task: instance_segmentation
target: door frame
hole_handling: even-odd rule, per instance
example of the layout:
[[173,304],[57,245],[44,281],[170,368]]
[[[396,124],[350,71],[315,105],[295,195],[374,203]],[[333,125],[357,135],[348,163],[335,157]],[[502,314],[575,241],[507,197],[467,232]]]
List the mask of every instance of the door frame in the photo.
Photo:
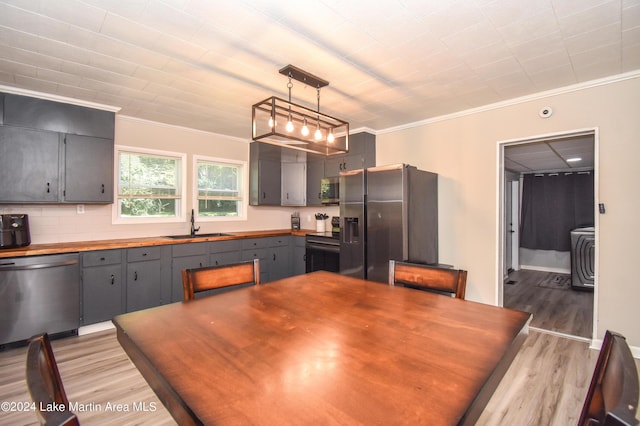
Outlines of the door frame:
[[574,136],[589,134],[593,135],[594,141],[594,203],[595,251],[595,260],[594,269],[595,273],[594,284],[593,326],[591,341],[597,335],[599,287],[599,214],[598,206],[599,200],[599,132],[598,127],[572,130],[507,140],[497,141],[496,149],[498,169],[497,180],[497,213],[497,243],[498,251],[497,255],[496,274],[498,278],[496,284],[495,301],[497,306],[504,306],[504,285],[503,274],[506,255],[505,256],[506,204],[505,191],[511,188],[505,188],[505,175],[504,152],[505,147],[554,139],[563,139]]

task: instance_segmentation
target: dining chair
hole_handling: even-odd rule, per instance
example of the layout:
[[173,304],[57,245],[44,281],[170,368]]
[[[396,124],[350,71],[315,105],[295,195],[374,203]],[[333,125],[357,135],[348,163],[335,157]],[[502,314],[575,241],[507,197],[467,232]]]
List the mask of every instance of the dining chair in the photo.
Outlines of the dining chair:
[[389,285],[393,286],[397,284],[401,284],[408,287],[435,292],[442,294],[448,294],[460,299],[464,299],[466,290],[466,285],[467,271],[405,262],[389,260]]
[[70,409],[69,402],[63,385],[52,349],[48,334],[44,333],[30,338],[27,352],[26,375],[27,386],[36,410],[43,424],[48,425],[80,425],[77,417]]
[[228,265],[187,269],[182,270],[182,274],[184,297],[185,301],[193,300],[196,293],[210,290],[247,284],[260,285],[260,276],[259,259],[255,259],[250,261],[236,263]]
[[638,373],[633,356],[624,336],[608,330],[606,332],[579,420],[578,426],[595,425],[636,425],[640,422],[636,419],[639,387]]

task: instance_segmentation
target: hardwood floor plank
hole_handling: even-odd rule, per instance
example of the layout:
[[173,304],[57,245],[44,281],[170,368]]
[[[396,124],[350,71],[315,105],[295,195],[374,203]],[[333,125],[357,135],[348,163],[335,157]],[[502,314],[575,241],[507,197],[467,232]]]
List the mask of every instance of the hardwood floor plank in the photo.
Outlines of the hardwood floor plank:
[[521,310],[534,314],[530,326],[581,337],[591,338],[593,325],[593,292],[568,289],[546,288],[544,284],[563,274],[522,269],[511,273],[506,281],[515,281],[516,284],[504,284],[504,307]]

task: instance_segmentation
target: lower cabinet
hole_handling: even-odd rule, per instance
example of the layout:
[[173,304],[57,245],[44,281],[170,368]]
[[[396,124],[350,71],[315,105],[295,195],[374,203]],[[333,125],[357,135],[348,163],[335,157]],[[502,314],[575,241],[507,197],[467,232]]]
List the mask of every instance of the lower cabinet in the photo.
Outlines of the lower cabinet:
[[125,300],[125,295],[123,283],[123,249],[86,252],[81,254],[82,264],[82,313],[81,324],[86,325],[109,320],[115,316],[124,312]]
[[247,260],[260,259],[261,282],[265,283],[297,274],[304,273],[304,237],[283,236],[279,236],[206,242],[202,242],[85,252],[81,254],[82,262],[82,312],[81,325],[87,325],[108,320],[121,313],[145,309],[168,303],[183,301],[182,270],[207,266],[220,266]]
[[153,246],[155,247],[144,247],[131,249],[127,249],[127,257],[126,310],[128,312],[154,307],[162,304],[161,267],[161,247]]
[[305,273],[306,269],[306,250],[305,246],[306,238],[302,236],[292,236],[291,253],[290,255],[292,263],[291,267],[292,275],[300,275]]
[[291,276],[291,265],[290,250],[289,246],[290,240],[290,236],[284,236],[280,237],[269,237],[267,243],[267,256],[266,261],[268,264],[268,281],[273,281]]
[[172,283],[171,302],[176,302],[184,300],[184,295],[182,281],[182,270],[187,269],[204,267],[209,265],[208,247],[207,243],[191,243],[187,244],[172,245]]

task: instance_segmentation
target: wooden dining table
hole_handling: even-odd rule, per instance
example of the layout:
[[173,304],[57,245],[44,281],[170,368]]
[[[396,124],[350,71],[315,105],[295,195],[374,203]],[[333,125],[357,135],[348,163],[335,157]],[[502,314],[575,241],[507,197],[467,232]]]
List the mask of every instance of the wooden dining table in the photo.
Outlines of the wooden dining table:
[[120,344],[174,418],[179,424],[234,425],[242,424],[279,425],[421,424],[438,425],[474,424],[527,335],[531,316],[527,313],[397,286],[391,286],[323,271],[319,271],[202,298],[120,315],[113,319]]

